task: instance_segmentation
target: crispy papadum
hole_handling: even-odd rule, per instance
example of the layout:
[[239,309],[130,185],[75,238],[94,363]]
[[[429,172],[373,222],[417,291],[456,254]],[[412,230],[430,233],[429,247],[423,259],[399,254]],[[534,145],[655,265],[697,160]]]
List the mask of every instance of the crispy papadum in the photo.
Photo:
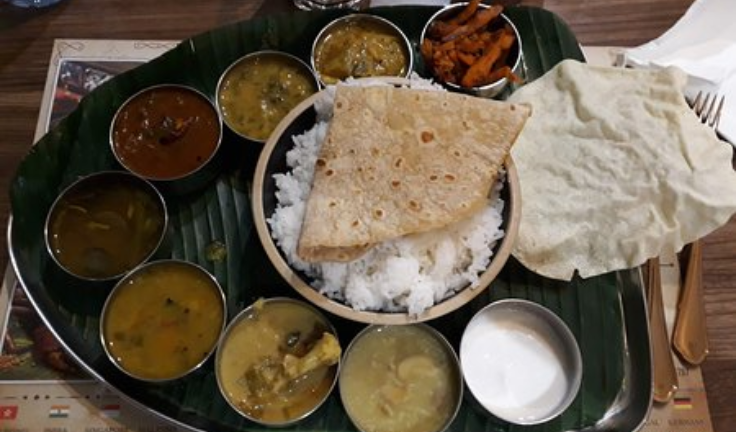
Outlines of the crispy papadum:
[[377,243],[402,236],[440,228],[469,216],[487,204],[490,190],[514,142],[530,113],[530,107],[453,93],[382,86],[365,87],[337,86],[333,118],[316,163],[313,185],[308,201],[297,252],[304,261],[349,261],[359,257]]
[[684,245],[702,237],[726,223],[736,210],[736,174],[732,167],[733,147],[718,139],[713,129],[703,124],[688,106],[682,94],[686,81],[684,73],[673,69],[654,71],[592,66],[567,59],[538,79],[515,92],[510,101],[531,104],[534,111],[512,151],[520,180],[522,200],[521,223],[513,255],[530,270],[550,278],[569,280],[577,273],[584,278],[641,265],[650,258],[681,249]]

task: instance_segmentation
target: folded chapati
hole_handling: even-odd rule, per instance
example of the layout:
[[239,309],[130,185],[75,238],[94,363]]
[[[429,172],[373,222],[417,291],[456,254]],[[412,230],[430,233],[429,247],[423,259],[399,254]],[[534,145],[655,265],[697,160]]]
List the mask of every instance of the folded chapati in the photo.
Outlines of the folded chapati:
[[521,222],[513,255],[528,268],[542,275],[557,279],[570,280],[576,271],[584,278],[616,270],[636,267],[668,250],[675,251],[726,223],[736,210],[736,174],[732,167],[733,147],[718,139],[712,129],[700,123],[682,96],[685,75],[675,70],[649,71],[593,66],[566,60],[540,78],[514,93],[510,101],[531,104],[534,111],[512,151],[520,180],[522,200]]
[[347,261],[357,258],[377,243],[409,234],[430,231],[468,217],[487,204],[489,192],[514,142],[530,113],[529,107],[452,93],[380,86],[368,87],[338,86],[335,97],[333,118],[316,164],[312,189],[308,200],[297,251],[303,261]]

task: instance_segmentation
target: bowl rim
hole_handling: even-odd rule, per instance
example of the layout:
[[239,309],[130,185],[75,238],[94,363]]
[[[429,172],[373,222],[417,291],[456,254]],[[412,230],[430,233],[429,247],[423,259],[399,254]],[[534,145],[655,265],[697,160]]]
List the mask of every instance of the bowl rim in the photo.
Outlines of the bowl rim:
[[[100,313],[99,326],[99,339],[106,357],[119,371],[130,377],[139,381],[156,384],[172,382],[189,375],[199,369],[210,359],[217,348],[227,322],[227,303],[224,291],[214,275],[203,267],[195,263],[181,259],[167,258],[148,262],[137,267],[124,276],[113,288],[107,296]],[[134,374],[123,367],[115,360],[113,355],[108,348],[105,335],[105,325],[109,306],[117,293],[126,288],[127,282],[141,273],[155,267],[172,266],[186,267],[195,271],[211,282],[210,286],[216,290],[221,307],[222,317],[217,337],[213,342],[206,355],[197,363],[190,368],[174,376],[162,378],[147,378]]]
[[[293,121],[314,105],[327,89],[308,98],[292,110],[279,124],[260,153],[254,176],[251,197],[251,206],[258,236],[270,261],[290,286],[313,304],[331,313],[350,320],[370,324],[405,324],[416,323],[435,319],[454,311],[466,304],[485,290],[501,271],[510,256],[520,226],[521,193],[517,170],[510,153],[505,162],[506,181],[509,197],[505,204],[509,209],[509,216],[504,235],[488,267],[480,276],[476,287],[465,287],[450,297],[418,314],[411,314],[407,312],[388,312],[360,311],[325,296],[300,277],[282,256],[270,233],[263,205],[263,190],[268,162],[281,136]],[[403,78],[380,78],[370,77],[363,80],[378,80],[394,85],[411,85],[411,80]]]
[[[453,373],[457,382],[458,387],[454,402],[454,408],[451,414],[445,421],[442,426],[436,430],[430,432],[443,432],[448,429],[456,417],[463,403],[465,390],[462,369],[458,354],[445,335],[433,327],[423,322],[408,324],[404,327],[413,327],[418,329],[427,333],[441,344],[444,350],[452,358]],[[340,399],[346,414],[356,429],[362,432],[367,432],[360,427],[358,423],[354,418],[345,400],[345,393],[343,389],[343,380],[342,375],[348,362],[350,356],[356,344],[364,337],[373,332],[379,332],[385,329],[391,329],[398,326],[383,324],[370,324],[364,328],[357,334],[353,338],[345,350],[343,356],[343,367],[340,371],[340,377],[338,387],[340,395]]]
[[[191,177],[202,171],[214,160],[222,145],[223,137],[223,121],[218,109],[211,99],[203,92],[192,86],[183,84],[171,83],[161,83],[142,88],[130,96],[117,108],[108,128],[108,138],[110,149],[117,163],[127,171],[137,176],[153,182],[173,182]],[[217,120],[218,134],[217,143],[206,159],[203,159],[195,169],[176,176],[166,177],[151,176],[142,174],[131,168],[123,162],[116,149],[114,134],[118,118],[123,110],[127,107],[130,102],[145,94],[160,89],[176,89],[191,93],[204,101],[208,105],[215,115]]]
[[[477,94],[486,97],[491,97],[495,96],[503,90],[508,83],[508,79],[504,77],[494,82],[480,86],[472,87],[464,87],[460,85],[452,83],[440,81],[431,72],[430,75],[439,83],[454,91]],[[470,3],[468,2],[459,2],[446,5],[434,13],[426,22],[420,34],[418,45],[421,47],[430,26],[437,19],[453,11],[464,8]],[[518,48],[518,52],[513,65],[509,65],[512,71],[516,73],[523,67],[523,43],[519,32],[515,24],[505,13],[501,12],[499,17],[505,21],[513,30]],[[478,8],[489,9],[491,4],[479,3]]]
[[558,405],[546,415],[535,419],[525,421],[498,414],[478,401],[482,410],[500,419],[513,424],[522,425],[534,425],[544,423],[560,415],[572,404],[580,390],[582,382],[583,364],[579,343],[567,324],[555,313],[547,307],[533,301],[520,298],[507,298],[492,302],[475,312],[465,327],[460,339],[459,356],[463,378],[468,388],[468,392],[474,399],[475,397],[466,374],[467,369],[462,366],[464,342],[468,331],[472,325],[486,315],[491,313],[495,310],[510,310],[532,316],[549,325],[552,335],[552,339],[556,339],[559,344],[555,344],[571,361],[572,371],[567,371],[571,380],[565,396],[560,400]]
[[[89,282],[110,282],[125,277],[129,272],[151,260],[163,245],[168,233],[170,221],[168,208],[163,195],[150,181],[128,171],[114,170],[96,172],[80,177],[62,189],[57,195],[47,213],[44,224],[44,244],[47,252],[55,264],[59,268],[67,274],[78,280]],[[136,188],[147,193],[154,199],[161,209],[162,213],[162,226],[154,247],[137,263],[130,268],[114,275],[103,277],[87,277],[76,273],[63,264],[54,253],[50,240],[52,219],[59,204],[69,193],[87,183],[95,183],[104,177],[114,178],[118,177],[131,184],[137,184]]]
[[222,357],[222,353],[223,347],[234,328],[249,317],[260,301],[263,307],[270,303],[291,303],[308,310],[325,323],[328,327],[331,333],[339,340],[337,329],[327,316],[318,308],[308,302],[289,297],[279,296],[259,299],[249,305],[236,314],[230,321],[222,332],[218,342],[215,357],[214,371],[217,384],[220,394],[230,407],[239,415],[249,420],[262,425],[272,427],[284,427],[293,425],[309,417],[321,407],[325,403],[332,393],[338,381],[341,369],[343,353],[335,366],[336,369],[329,388],[323,397],[311,408],[299,417],[282,422],[270,422],[250,416],[241,410],[226,396],[226,392],[223,386],[219,367]]
[[314,93],[321,91],[321,82],[313,68],[303,60],[295,55],[284,51],[268,49],[264,49],[246,54],[232,61],[220,75],[217,82],[215,89],[214,105],[223,123],[227,128],[240,137],[256,143],[264,143],[269,139],[257,139],[239,131],[231,125],[227,118],[223,113],[223,109],[220,100],[220,95],[225,79],[233,69],[244,63],[251,61],[255,58],[266,57],[272,57],[284,59],[293,63],[299,68],[308,73],[314,84]]
[[[402,40],[407,58],[406,72],[401,76],[395,78],[408,78],[412,73],[414,66],[414,50],[411,42],[404,31],[391,21],[381,16],[363,12],[355,12],[339,17],[332,20],[322,27],[313,41],[310,54],[310,61],[311,67],[320,84],[323,88],[329,85],[335,85],[324,82],[316,63],[316,53],[318,48],[330,31],[342,25],[346,25],[352,21],[370,21],[379,23],[394,32]],[[353,79],[372,78],[379,78],[376,76],[355,78]]]

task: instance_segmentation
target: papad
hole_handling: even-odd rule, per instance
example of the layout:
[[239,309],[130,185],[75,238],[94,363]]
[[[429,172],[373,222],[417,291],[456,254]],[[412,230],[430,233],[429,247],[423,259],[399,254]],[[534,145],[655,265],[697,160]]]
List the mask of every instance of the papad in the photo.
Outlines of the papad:
[[732,168],[733,147],[718,139],[712,128],[702,124],[686,103],[682,93],[686,78],[679,70],[651,71],[592,66],[567,59],[536,81],[515,92],[510,101],[532,104],[533,113],[511,152],[520,178],[522,204],[520,228],[513,255],[528,268],[550,278],[570,280],[576,272],[585,278],[617,270],[636,267],[668,250],[677,252],[686,244],[702,237],[726,223],[736,210],[736,173]]

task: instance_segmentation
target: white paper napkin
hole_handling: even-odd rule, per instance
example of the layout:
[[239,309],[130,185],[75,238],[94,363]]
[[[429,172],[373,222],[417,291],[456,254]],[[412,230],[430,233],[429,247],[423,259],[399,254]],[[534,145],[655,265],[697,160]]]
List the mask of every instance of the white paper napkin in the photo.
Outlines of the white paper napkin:
[[674,26],[657,39],[635,48],[624,51],[624,61],[628,66],[647,68],[678,67],[685,71],[690,78],[686,90],[686,96],[693,99],[699,90],[727,96],[720,121],[718,131],[736,147],[736,18],[736,3],[732,0],[695,0],[689,9]]

